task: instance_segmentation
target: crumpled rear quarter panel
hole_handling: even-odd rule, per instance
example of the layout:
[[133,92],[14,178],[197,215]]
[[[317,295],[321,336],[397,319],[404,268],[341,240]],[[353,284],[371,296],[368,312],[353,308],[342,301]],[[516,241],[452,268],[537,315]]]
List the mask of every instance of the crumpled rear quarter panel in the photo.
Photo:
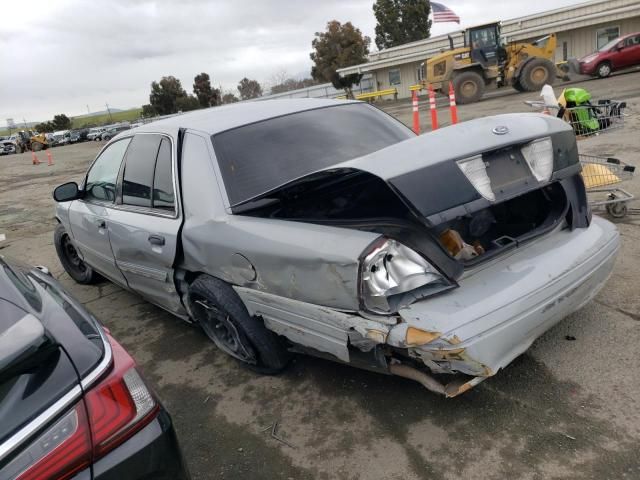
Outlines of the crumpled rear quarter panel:
[[[352,311],[358,310],[358,258],[367,246],[376,239],[379,235],[366,232],[279,220],[237,216],[228,216],[225,221],[189,219],[185,222],[182,238],[186,268],[191,271],[208,273],[236,285],[252,288],[273,294],[314,304]],[[255,280],[247,279],[246,268],[239,268],[233,264],[233,256],[237,253],[242,254],[253,266],[256,273]]]

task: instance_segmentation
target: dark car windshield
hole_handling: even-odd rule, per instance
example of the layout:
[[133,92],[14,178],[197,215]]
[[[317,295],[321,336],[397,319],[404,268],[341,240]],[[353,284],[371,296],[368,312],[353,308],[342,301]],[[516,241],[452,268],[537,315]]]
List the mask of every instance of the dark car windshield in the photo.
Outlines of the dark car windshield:
[[230,204],[234,206],[252,199],[296,179],[317,171],[370,153],[412,137],[413,133],[403,125],[377,109],[366,104],[345,104],[337,106],[300,112],[255,123],[230,130],[211,136]]

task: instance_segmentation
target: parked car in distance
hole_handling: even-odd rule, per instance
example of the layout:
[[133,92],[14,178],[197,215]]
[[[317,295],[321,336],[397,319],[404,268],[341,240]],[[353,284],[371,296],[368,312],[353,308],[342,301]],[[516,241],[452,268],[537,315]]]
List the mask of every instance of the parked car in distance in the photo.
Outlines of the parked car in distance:
[[87,140],[91,141],[98,140],[100,135],[105,129],[101,127],[95,127],[97,128],[92,128],[88,131],[87,136]]
[[0,140],[0,155],[4,155],[15,154],[16,152],[16,145],[14,141],[10,140],[10,138],[8,137],[1,137]]
[[130,126],[127,124],[110,128],[100,134],[100,139],[104,141],[106,141],[110,140],[121,132],[130,129]]
[[51,146],[60,146],[65,145],[70,143],[70,130],[64,130],[62,131],[57,131],[53,132],[51,137],[46,138],[52,138],[53,143],[50,143]]
[[188,475],[178,444],[170,416],[142,379],[133,359],[99,322],[62,288],[42,267],[38,269],[24,266],[0,255],[0,478],[13,480],[78,478],[89,479],[125,478],[130,479],[187,479]]
[[[71,181],[54,190],[58,223],[54,240],[62,266],[78,283],[92,283],[99,274],[187,321],[196,321],[220,349],[256,371],[274,373],[285,367],[292,352],[303,352],[416,380],[435,392],[455,397],[506,367],[547,329],[588,302],[599,291],[611,273],[619,244],[619,233],[610,222],[590,215],[573,130],[565,121],[546,115],[520,113],[481,118],[416,136],[400,122],[364,102],[298,99],[237,104],[185,114],[149,124],[115,138],[99,153],[80,186]],[[430,373],[443,374],[444,383]]]
[[69,141],[71,143],[76,143],[80,141],[81,137],[80,132],[75,130],[70,132]]
[[580,74],[596,76],[602,78],[608,77],[612,72],[633,66],[640,65],[640,32],[625,35],[615,39],[605,45],[596,52],[583,57],[578,60],[580,67]]

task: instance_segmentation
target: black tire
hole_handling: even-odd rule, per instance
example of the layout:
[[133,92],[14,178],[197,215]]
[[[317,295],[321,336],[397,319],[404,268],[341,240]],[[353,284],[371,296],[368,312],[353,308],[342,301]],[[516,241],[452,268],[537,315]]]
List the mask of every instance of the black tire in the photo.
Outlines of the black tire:
[[608,214],[614,218],[619,219],[623,218],[628,214],[628,208],[626,202],[615,202],[617,203],[606,204],[605,208]]
[[92,268],[79,258],[68,234],[62,224],[58,224],[54,233],[54,243],[57,254],[62,265],[65,270],[77,283],[84,284],[89,284],[96,283],[101,277]]
[[610,62],[606,61],[604,61],[599,64],[596,69],[596,73],[599,78],[606,78],[610,76],[612,72],[612,70]]
[[189,309],[206,334],[221,350],[240,361],[246,367],[256,372],[264,374],[277,374],[286,367],[291,357],[280,337],[266,328],[260,319],[250,316],[244,304],[230,285],[219,279],[206,275],[201,275],[190,285],[188,295]]
[[517,79],[513,84],[513,88],[519,92],[525,92],[524,88],[522,86]]
[[108,141],[112,138],[108,135],[106,135],[102,137],[102,140],[104,141]]
[[523,67],[517,80],[524,90],[529,92],[538,91],[546,84],[552,85],[555,80],[555,75],[556,67],[550,60],[542,58],[534,58]]
[[453,79],[453,84],[455,92],[457,104],[467,104],[479,101],[483,96],[485,89],[485,83],[483,77],[475,71],[467,71],[456,74]]

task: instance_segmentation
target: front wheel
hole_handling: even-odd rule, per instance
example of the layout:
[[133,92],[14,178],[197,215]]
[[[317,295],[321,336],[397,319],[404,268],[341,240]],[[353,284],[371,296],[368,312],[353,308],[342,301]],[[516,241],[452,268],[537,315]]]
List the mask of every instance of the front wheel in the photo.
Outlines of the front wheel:
[[459,104],[464,104],[473,103],[479,101],[483,95],[485,90],[485,83],[483,77],[475,71],[467,71],[455,75],[453,82],[456,98],[456,102]]
[[54,233],[54,243],[57,254],[62,265],[65,270],[77,283],[84,284],[91,284],[97,282],[100,277],[95,271],[80,258],[76,249],[70,237],[62,224],[58,224]]
[[619,219],[623,218],[627,215],[628,209],[626,202],[614,202],[616,203],[606,204],[606,210],[608,214],[614,218]]
[[538,91],[546,84],[554,84],[556,67],[550,60],[542,58],[534,58],[523,67],[517,80],[525,91],[533,92]]
[[200,275],[189,287],[188,296],[189,308],[195,319],[209,338],[215,343],[218,348],[241,362],[250,369],[259,373],[268,374],[276,374],[285,368],[290,358],[290,354],[286,349],[281,339],[273,332],[267,329],[259,319],[250,315],[241,300],[231,286],[222,280],[206,275]]
[[597,74],[599,78],[604,78],[608,77],[612,73],[612,69],[610,63],[608,62],[601,62],[603,63],[599,64],[596,70]]

